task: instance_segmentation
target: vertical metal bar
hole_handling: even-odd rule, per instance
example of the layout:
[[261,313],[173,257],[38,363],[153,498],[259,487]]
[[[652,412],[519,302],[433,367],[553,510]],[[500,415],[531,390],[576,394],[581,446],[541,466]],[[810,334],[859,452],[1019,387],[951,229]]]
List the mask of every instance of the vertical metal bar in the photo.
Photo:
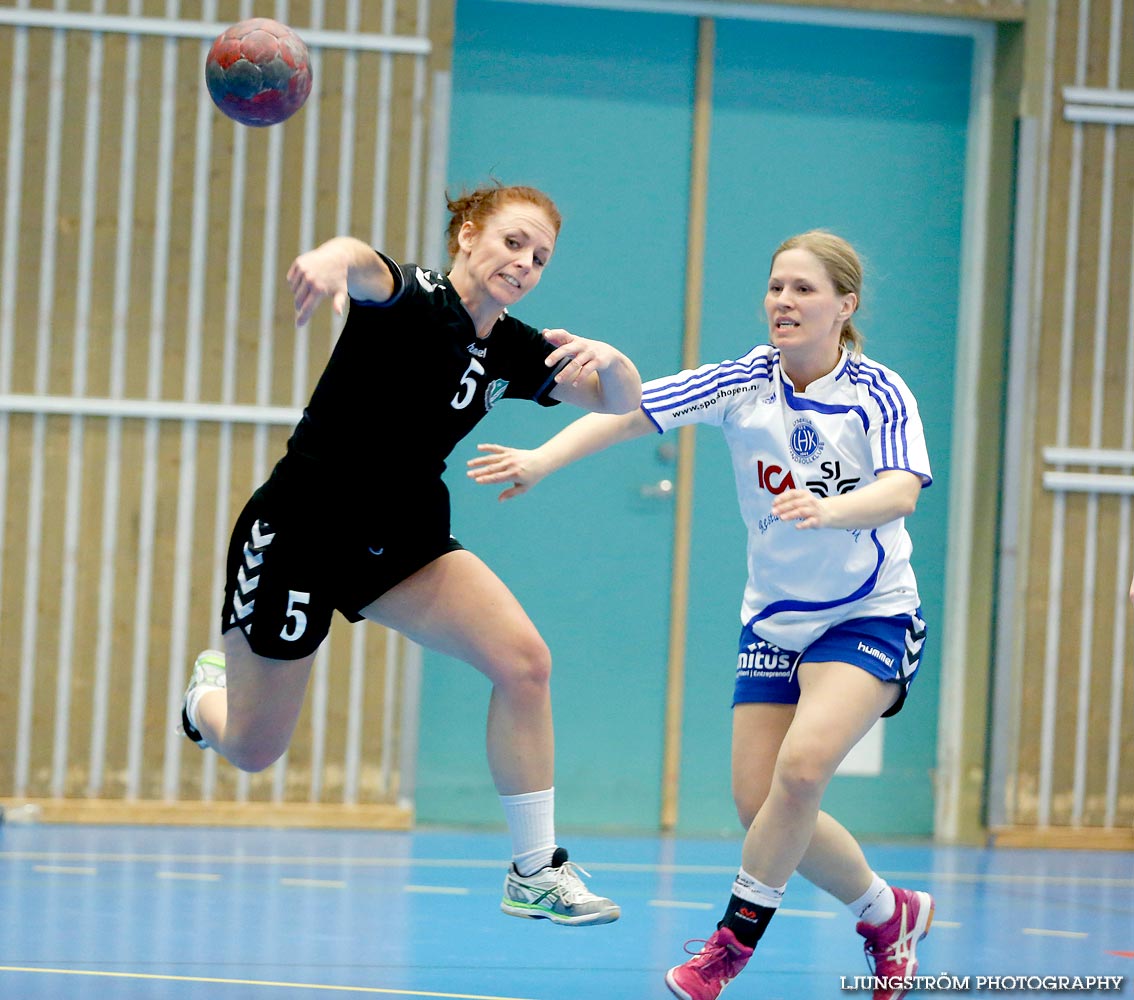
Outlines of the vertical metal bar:
[[1040,135],[1044,127],[1031,115],[1022,117],[1019,124],[1012,245],[1014,249],[1004,447],[1004,465],[998,547],[998,584],[990,733],[991,746],[989,779],[986,794],[989,826],[998,827],[1013,822],[1015,809],[1008,799],[1010,776],[1017,772],[1020,728],[1022,617],[1017,610],[1022,605],[1021,582],[1026,579],[1027,557],[1019,542],[1026,534],[1023,523],[1025,512],[1019,501],[1028,478],[1025,466],[1029,433],[1034,408],[1034,337],[1030,277],[1042,252],[1035,244],[1037,232],[1043,233],[1043,220],[1034,218],[1045,209],[1037,195],[1046,147]]
[[397,723],[398,703],[398,691],[401,660],[399,653],[399,632],[388,627],[385,631],[384,669],[384,682],[382,706],[380,762],[379,760],[380,788],[381,794],[388,794],[390,790],[395,751],[394,735]]
[[449,143],[449,123],[451,100],[451,72],[437,71],[432,75],[430,124],[424,216],[425,230],[421,260],[430,267],[447,268],[448,260],[445,238],[446,207],[445,193]]
[[360,626],[353,629],[352,634],[347,713],[347,725],[345,749],[343,803],[348,804],[357,804],[359,797],[362,734],[363,730],[364,695],[366,662],[366,628]]
[[[240,304],[242,294],[242,260],[244,256],[244,220],[247,165],[247,130],[234,122],[231,127],[233,142],[228,209],[228,241],[225,272],[226,285],[223,312],[223,340],[221,364],[221,402],[235,403],[239,352]],[[229,509],[229,498],[232,480],[232,457],[233,424],[224,421],[218,428],[217,478],[214,509],[212,582],[210,591],[215,602],[209,643],[220,649],[220,619],[224,593],[228,543],[233,525]],[[202,754],[202,798],[210,802],[215,796],[218,754]],[[241,9],[241,17],[247,17],[247,2]]]
[[[409,171],[407,185],[406,260],[420,260],[421,205],[422,185],[421,181],[424,135],[424,95],[428,56],[420,55],[414,57],[414,72],[411,103],[412,112],[409,157]],[[416,34],[420,37],[425,36],[428,30],[429,0],[417,0]]]
[[[52,796],[62,797],[65,792],[70,727],[76,596],[81,523],[84,434],[84,417],[75,414],[70,421],[70,439],[64,509],[64,528],[59,627],[58,665],[56,677],[56,705],[51,787]],[[97,211],[99,139],[101,119],[101,93],[104,56],[104,35],[90,32],[78,243],[74,342],[72,353],[72,394],[77,397],[86,396],[94,252],[94,234]],[[104,0],[97,0],[93,13],[104,13]]]
[[[257,383],[257,403],[265,406],[271,403],[275,339],[275,304],[279,281],[279,206],[282,192],[283,129],[273,127],[269,132],[265,202],[264,251],[261,284],[260,319],[261,334]],[[256,428],[256,465],[260,467],[259,482],[266,478],[268,466],[267,448],[270,428],[262,424]],[[286,775],[289,755],[285,752],[273,768],[273,801],[283,801],[286,787]],[[289,20],[287,0],[277,0],[275,7],[276,19],[284,23]]]
[[328,675],[329,643],[325,642],[318,651],[313,666],[312,701],[312,732],[310,766],[309,802],[320,802],[323,793],[326,746],[326,720],[328,701]]
[[[1054,114],[1054,78],[1058,7],[1052,2],[1045,7],[1043,73],[1039,89],[1038,138],[1036,142],[1036,197],[1029,202],[1018,202],[1026,216],[1017,216],[1017,222],[1034,212],[1031,267],[1020,274],[1020,299],[1027,297],[1026,321],[1013,329],[1013,348],[1020,366],[1020,390],[1015,398],[1027,407],[1009,412],[1020,412],[1017,459],[1019,484],[1032,481],[1035,443],[1034,425],[1036,354],[1034,347],[1041,339],[1044,307],[1048,209],[1051,200],[1051,157]],[[1011,732],[1011,740],[1000,757],[1002,778],[999,786],[1003,794],[1000,818],[1005,825],[1018,821],[1020,800],[1018,782],[1022,720],[1021,680],[1025,668],[1026,616],[1015,611],[1023,606],[1030,562],[1028,545],[1017,545],[1014,566],[1002,563],[1002,593],[1010,588],[1016,596],[1011,604],[998,604],[998,620],[1005,622],[997,655],[997,707],[1011,713],[1006,717],[998,715],[994,729],[994,767],[996,739],[1002,728]],[[1032,506],[1021,489],[1014,494],[1025,497],[1015,527],[1014,539],[1028,539]],[[995,800],[990,806],[990,823],[997,815]],[[1009,551],[1007,539],[1002,536],[1003,551]]]
[[[272,367],[276,342],[274,315],[278,285],[279,239],[279,212],[280,190],[282,186],[280,161],[284,152],[284,134],[280,128],[269,128],[268,133],[268,153],[265,164],[264,191],[264,216],[260,278],[260,321],[257,330],[256,373],[256,404],[262,406],[270,405],[272,392]],[[268,447],[269,427],[265,424],[256,424],[252,440],[252,484],[258,487],[268,475]],[[273,795],[278,795],[287,771],[287,753],[273,766]],[[253,782],[247,771],[240,771],[236,780],[236,798],[244,803]],[[277,0],[276,18],[287,23],[287,5]]]
[[[1081,826],[1085,801],[1089,743],[1090,703],[1097,574],[1099,496],[1092,492],[1087,499],[1086,537],[1083,548],[1083,584],[1080,608],[1080,648],[1072,795],[1071,824]],[[1090,403],[1089,446],[1096,449],[1102,445],[1103,411],[1107,357],[1107,332],[1109,316],[1110,262],[1112,248],[1115,159],[1115,125],[1105,125],[1100,206],[1092,385]],[[1108,87],[1117,87],[1119,66],[1114,31],[1113,25],[1108,64]],[[1112,14],[1122,15],[1112,0]]]
[[[15,310],[19,248],[18,237],[22,205],[22,190],[28,83],[28,31],[24,28],[14,28],[9,95],[9,129],[6,155],[5,204],[2,245],[0,249],[0,286],[6,290],[0,301],[0,392],[11,393],[15,327]],[[7,411],[0,413],[0,612],[2,612],[3,578],[3,558],[8,486],[9,417]],[[20,6],[26,6],[26,0],[22,0]]]
[[419,729],[422,662],[422,648],[412,640],[404,639],[401,674],[403,680],[402,723],[400,732],[397,804],[403,808],[413,810],[416,783],[417,749]]
[[[184,420],[181,427],[180,454],[175,531],[171,620],[166,695],[166,718],[172,721],[166,729],[162,788],[165,799],[176,799],[183,742],[172,724],[179,711],[187,670],[188,628],[192,580],[194,515],[197,503],[197,455],[199,428],[196,420]],[[208,238],[209,169],[211,161],[213,106],[202,87],[197,104],[190,237],[188,285],[182,398],[187,401],[199,401],[200,391]],[[203,11],[204,19],[213,20],[216,15],[216,0],[208,0]],[[198,46],[202,64],[210,43],[202,40]]]
[[[1131,577],[1130,559],[1131,537],[1131,498],[1124,495],[1120,500],[1118,547],[1115,588],[1115,607],[1112,650],[1110,708],[1108,728],[1106,785],[1104,827],[1110,828],[1115,826],[1117,816],[1123,740],[1123,715],[1126,705],[1124,696],[1125,684],[1127,623],[1130,612],[1127,600]],[[1123,448],[1134,451],[1134,212],[1132,214],[1130,287],[1127,308],[1125,396],[1123,414]]]
[[942,650],[942,677],[939,709],[938,756],[935,809],[935,832],[949,840],[958,837],[966,820],[962,798],[968,762],[974,755],[965,715],[969,637],[968,597],[972,572],[972,543],[976,503],[979,436],[976,418],[981,371],[981,347],[985,304],[984,281],[986,266],[990,149],[991,145],[994,35],[990,29],[974,32],[966,136],[966,154],[962,233],[960,300],[958,304],[958,340],[954,389],[948,537],[966,541],[949,547],[946,569],[944,632],[951,637]]
[[[1124,495],[1120,500],[1117,562],[1114,595],[1113,635],[1111,665],[1110,708],[1108,724],[1106,784],[1103,825],[1109,829],[1116,825],[1121,758],[1126,660],[1126,628],[1129,611],[1127,596],[1130,583],[1131,509],[1130,497]],[[1122,441],[1124,450],[1134,450],[1134,210],[1131,214],[1131,261],[1128,286],[1126,344],[1126,371],[1123,407]],[[1112,0],[1108,84],[1112,89],[1118,86],[1118,69],[1121,64],[1122,46],[1123,0]]]
[[[1056,736],[1055,727],[1058,692],[1060,626],[1062,613],[1061,596],[1064,554],[1065,496],[1058,492],[1053,500],[1053,515],[1046,627],[1047,632],[1043,674],[1043,701],[1041,723],[1038,816],[1038,825],[1050,825]],[[1074,314],[1077,296],[1077,275],[1082,188],[1082,125],[1076,122],[1072,127],[1072,156],[1068,187],[1066,258],[1059,369],[1061,374],[1057,406],[1056,446],[1066,446],[1068,442],[1074,353]],[[1076,65],[1076,85],[1084,85],[1090,20],[1090,0],[1082,0],[1079,11]]]
[[[352,199],[358,104],[357,95],[357,54],[352,51],[344,54],[340,128],[338,190],[335,232],[349,233],[353,203]],[[352,638],[348,686],[349,698],[344,770],[343,802],[352,803],[357,801],[359,748],[358,744],[361,727],[356,713],[360,712],[361,693],[364,686],[365,656],[365,638],[360,629],[355,629]],[[346,10],[346,31],[358,32],[360,23],[360,11],[358,0],[351,0]],[[336,337],[341,328],[341,320],[334,316],[333,327]]]
[[[679,430],[676,476],[677,485],[674,518],[674,545],[672,567],[660,816],[660,829],[672,832],[678,822],[685,668],[695,454],[695,427],[689,426]],[[715,53],[715,20],[702,16],[697,22],[697,46],[687,243],[682,356],[682,368],[695,368],[699,361],[703,292],[704,248],[706,235]]]
[[[114,624],[113,609],[121,471],[122,418],[113,415],[107,419],[107,452],[105,466],[98,593],[98,631],[96,639],[91,699],[91,735],[87,787],[88,798],[102,791],[108,723],[111,650]],[[124,396],[130,298],[132,244],[136,174],[140,37],[131,34],[126,40],[121,143],[118,174],[119,180],[113,299],[109,391],[111,398],[120,399]],[[130,11],[133,16],[140,13],[140,0],[131,0]]]
[[[304,114],[302,184],[299,239],[297,253],[311,249],[315,239],[316,207],[320,158],[319,128],[321,119],[319,100],[312,100],[305,105]],[[310,323],[295,330],[295,349],[291,403],[298,407],[306,402],[308,395],[308,374],[310,339]],[[309,53],[313,80],[322,81],[323,64],[323,51],[315,47]],[[321,29],[323,24],[323,0],[312,0],[310,22],[312,29]]]
[[[247,167],[247,130],[234,122],[232,128],[233,148],[228,218],[229,222],[224,313],[221,397],[225,403],[235,403],[239,348],[240,304],[242,289],[242,261],[244,254],[244,220]],[[214,516],[214,559],[211,592],[215,601],[210,643],[217,648],[223,648],[220,633],[228,544],[233,524],[228,505],[233,473],[233,425],[226,421],[218,426],[216,502]],[[219,756],[215,753],[202,754],[201,797],[210,802],[216,793]],[[252,0],[242,0],[239,16],[242,20],[252,16]]]
[[[379,80],[375,123],[376,145],[372,195],[371,246],[382,249],[386,249],[386,223],[388,211],[388,180],[389,172],[393,62],[392,53],[382,53],[379,57]],[[397,0],[383,0],[382,29],[383,34],[393,34]]]
[[[298,253],[312,248],[315,240],[319,167],[319,149],[320,101],[307,102],[304,112],[302,187]],[[322,796],[326,733],[326,717],[328,697],[328,644],[324,643],[317,654],[312,670],[311,747],[309,801],[318,802]],[[310,351],[310,322],[295,330],[294,363],[292,385],[292,404],[297,407],[303,406],[308,396],[308,371]],[[313,80],[322,81],[323,51],[317,48],[310,51]],[[313,28],[322,28],[324,9],[322,0],[312,0],[310,23]]]
[[[29,480],[23,615],[21,637],[19,698],[18,703],[14,793],[19,796],[26,793],[30,770],[32,710],[35,684],[44,493],[44,473],[46,438],[46,417],[38,413],[33,419],[33,440]],[[42,219],[43,240],[38,290],[37,337],[34,391],[44,394],[48,391],[54,306],[58,208],[64,98],[66,32],[56,29],[52,33],[47,114],[47,141],[44,166],[44,199]]]
[[[126,798],[136,798],[140,791],[146,717],[146,696],[150,662],[149,642],[156,519],[158,461],[160,426],[158,419],[146,419],[144,431],[142,473],[139,496],[138,560],[138,582],[135,594],[133,652],[127,744]],[[154,260],[151,278],[150,315],[147,362],[147,400],[159,400],[162,390],[162,367],[167,309],[166,295],[171,243],[172,179],[175,140],[178,45],[176,38],[170,37],[163,41],[160,120],[154,214]],[[166,18],[178,17],[179,0],[166,0]]]

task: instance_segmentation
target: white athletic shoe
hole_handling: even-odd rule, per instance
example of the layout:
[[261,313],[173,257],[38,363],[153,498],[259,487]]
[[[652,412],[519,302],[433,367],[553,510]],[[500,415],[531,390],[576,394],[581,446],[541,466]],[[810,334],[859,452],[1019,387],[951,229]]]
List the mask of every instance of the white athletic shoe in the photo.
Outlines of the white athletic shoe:
[[182,704],[180,732],[202,749],[208,748],[208,744],[193,724],[190,717],[190,707],[195,708],[202,694],[210,690],[217,690],[226,688],[226,666],[224,653],[216,650],[205,650],[199,654],[195,662]]
[[589,874],[569,861],[567,850],[557,846],[550,865],[528,876],[521,876],[512,864],[505,878],[501,910],[510,915],[528,918],[545,918],[559,924],[574,925],[602,924],[618,920],[621,908],[609,899],[598,896],[588,890],[578,874]]

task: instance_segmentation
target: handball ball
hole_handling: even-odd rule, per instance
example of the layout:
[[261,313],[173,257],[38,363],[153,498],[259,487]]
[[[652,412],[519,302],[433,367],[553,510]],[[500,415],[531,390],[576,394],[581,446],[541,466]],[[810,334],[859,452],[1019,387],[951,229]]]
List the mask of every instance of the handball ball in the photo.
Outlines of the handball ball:
[[206,84],[212,100],[222,112],[239,123],[250,126],[266,126],[283,122],[302,106],[310,93],[312,82],[307,46],[290,27],[269,18],[252,18],[233,25],[223,32],[213,43],[206,60]]

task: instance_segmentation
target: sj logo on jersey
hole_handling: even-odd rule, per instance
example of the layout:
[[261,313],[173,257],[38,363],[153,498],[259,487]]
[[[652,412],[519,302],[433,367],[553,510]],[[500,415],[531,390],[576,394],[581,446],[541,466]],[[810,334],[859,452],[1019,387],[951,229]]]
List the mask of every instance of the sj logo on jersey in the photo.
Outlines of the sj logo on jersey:
[[823,452],[824,444],[814,424],[807,417],[799,417],[794,424],[789,439],[789,447],[794,460],[801,463],[810,463],[816,460]]

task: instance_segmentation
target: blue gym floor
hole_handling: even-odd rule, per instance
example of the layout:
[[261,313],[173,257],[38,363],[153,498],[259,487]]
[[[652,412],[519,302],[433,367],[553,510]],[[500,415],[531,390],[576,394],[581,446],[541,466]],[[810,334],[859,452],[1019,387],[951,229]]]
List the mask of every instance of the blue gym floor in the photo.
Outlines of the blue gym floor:
[[[266,1000],[339,996],[436,997],[487,1000],[667,1000],[663,972],[682,958],[686,939],[708,937],[724,903],[740,857],[738,841],[562,837],[575,859],[591,872],[591,886],[622,904],[622,920],[601,927],[571,928],[504,916],[497,908],[508,846],[503,834],[436,832],[403,833],[7,825],[0,828],[0,994],[2,1000],[154,1000]],[[866,845],[872,865],[895,884],[931,890],[938,902],[934,928],[919,950],[922,973],[970,977],[974,995],[977,976],[1123,976],[1118,995],[1134,994],[1134,856],[1118,853]],[[784,903],[747,970],[727,991],[728,1000],[811,1000],[870,995],[842,988],[868,972],[852,919],[842,906],[800,879],[792,879]]]

